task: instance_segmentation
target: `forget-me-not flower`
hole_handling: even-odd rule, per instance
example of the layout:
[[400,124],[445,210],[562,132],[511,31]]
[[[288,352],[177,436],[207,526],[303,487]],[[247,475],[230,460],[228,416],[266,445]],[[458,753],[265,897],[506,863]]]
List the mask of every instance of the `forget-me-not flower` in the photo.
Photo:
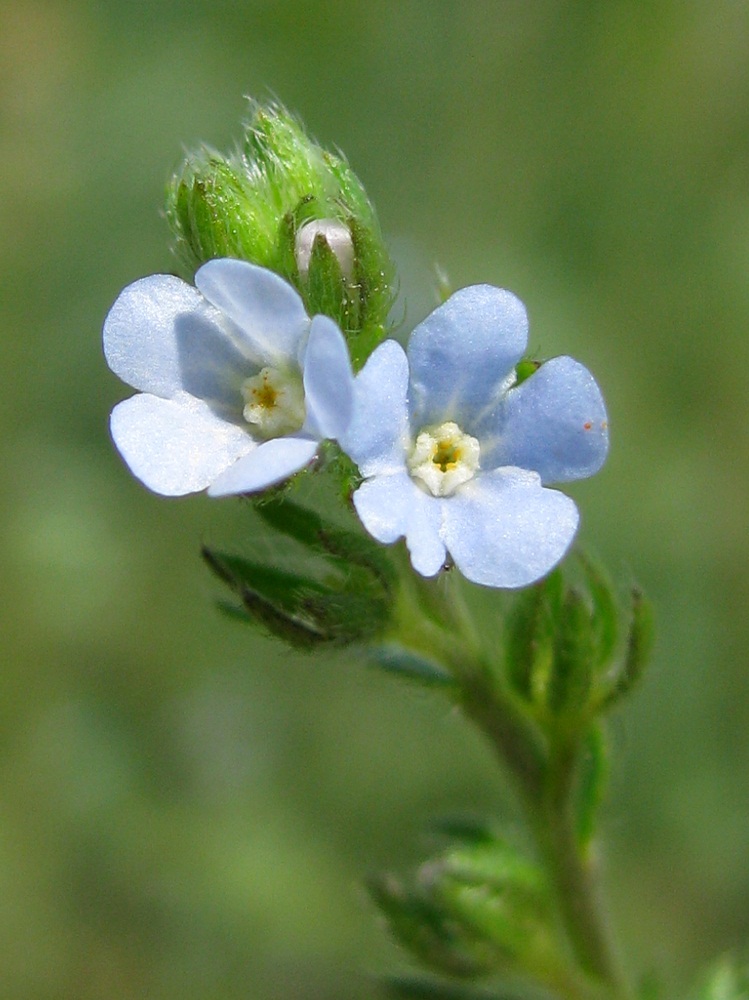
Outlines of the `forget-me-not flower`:
[[203,490],[214,496],[252,492],[280,482],[303,467],[315,456],[320,440],[340,438],[350,421],[353,393],[353,378],[347,346],[339,327],[327,316],[308,317],[299,294],[276,273],[243,261],[228,258],[211,260],[196,272],[194,287],[171,275],[153,275],[125,287],[106,318],[103,332],[105,357],[114,373],[141,392],[118,404],[111,414],[112,438],[134,475],[156,493],[175,496]]
[[598,386],[589,371],[570,357],[554,357],[521,382],[515,371],[527,345],[527,317],[522,303],[510,292],[479,284],[454,293],[413,331],[406,354],[396,341],[386,341],[375,350],[356,379],[353,421],[341,445],[359,466],[365,481],[354,494],[354,504],[367,531],[386,544],[405,536],[414,569],[424,576],[433,576],[444,566],[448,552],[462,574],[474,582],[495,587],[518,588],[539,579],[563,557],[576,532],[579,514],[571,498],[545,485],[587,477],[600,469],[608,450],[607,416]]

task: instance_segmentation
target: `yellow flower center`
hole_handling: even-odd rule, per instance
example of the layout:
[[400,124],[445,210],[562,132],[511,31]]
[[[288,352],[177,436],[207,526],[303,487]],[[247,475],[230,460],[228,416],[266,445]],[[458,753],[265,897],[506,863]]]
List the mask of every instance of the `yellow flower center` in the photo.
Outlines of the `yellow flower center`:
[[411,476],[434,496],[442,497],[451,495],[463,484],[473,478],[479,467],[480,447],[477,439],[463,432],[456,423],[449,421],[438,426],[424,429],[418,435],[408,460],[408,466]]
[[245,380],[241,387],[242,396],[245,402],[243,413],[244,418],[261,438],[268,439],[283,436],[298,431],[304,423],[306,412],[304,392],[301,376],[297,373],[265,366],[258,374]]

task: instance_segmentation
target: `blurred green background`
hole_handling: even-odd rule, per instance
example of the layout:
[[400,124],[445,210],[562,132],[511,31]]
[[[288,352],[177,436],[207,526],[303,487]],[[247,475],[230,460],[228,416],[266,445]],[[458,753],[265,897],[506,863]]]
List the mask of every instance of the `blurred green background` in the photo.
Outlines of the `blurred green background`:
[[508,814],[508,797],[483,744],[441,701],[407,690],[343,656],[325,661],[297,656],[217,616],[217,588],[198,558],[199,542],[242,538],[243,513],[235,501],[165,500],[148,494],[127,472],[108,441],[107,412],[127,391],[107,370],[99,353],[102,319],[121,287],[140,276],[172,268],[162,207],[164,183],[185,149],[204,141],[225,150],[239,137],[245,94],[280,97],[324,144],[343,148],[370,192],[401,268],[406,329],[429,310],[432,264],[444,266],[455,287],[483,280],[513,289],[529,306],[533,344],[541,354],[572,353],[594,370],[608,398],[614,447],[605,471],[572,491],[583,509],[582,539],[624,587],[636,578],[656,603],[660,638],[649,679],[610,727],[615,759],[605,818],[607,874],[615,920],[635,969],[659,968],[674,997],[712,954],[749,941],[749,532],[749,5],[731,0],[568,0],[206,0],[139,3],[84,0],[18,0],[0,5],[0,447],[2,560],[0,620],[0,996],[22,1000],[124,1000],[128,998],[358,1000],[375,996],[374,974],[406,965],[375,920],[359,884],[366,872],[419,859],[431,815],[466,810]]

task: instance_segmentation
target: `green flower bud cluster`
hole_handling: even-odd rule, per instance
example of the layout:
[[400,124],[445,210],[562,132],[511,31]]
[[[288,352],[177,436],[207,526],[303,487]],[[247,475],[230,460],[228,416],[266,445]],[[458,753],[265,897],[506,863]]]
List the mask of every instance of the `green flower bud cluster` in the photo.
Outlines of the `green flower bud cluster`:
[[299,121],[279,105],[255,105],[240,149],[227,157],[205,147],[188,156],[180,172],[172,178],[167,192],[166,215],[173,235],[174,249],[189,279],[207,259],[232,256],[271,269],[286,278],[300,293],[310,316],[321,313],[334,318],[348,339],[354,367],[359,369],[378,342],[385,336],[388,316],[395,293],[394,272],[374,210],[363,187],[343,156],[326,151],[308,136]]
[[369,881],[370,895],[385,917],[392,935],[418,962],[433,973],[459,980],[525,975],[553,986],[569,978],[568,962],[556,934],[553,899],[540,868],[513,845],[488,828],[478,824],[447,825],[452,840],[445,851],[421,865],[409,880],[391,875],[378,876]]
[[633,588],[626,632],[622,640],[621,613],[610,583],[596,566],[580,555],[581,580],[569,583],[570,568],[559,568],[537,584],[519,594],[505,625],[503,674],[526,720],[526,738],[539,749],[538,794],[550,809],[556,808],[553,789],[562,761],[573,776],[569,791],[576,838],[583,849],[591,840],[608,773],[607,747],[601,717],[621,701],[639,681],[649,658],[653,639],[653,610],[639,589]]
[[583,581],[581,585],[567,584],[563,570],[558,568],[543,580],[520,594],[507,623],[505,649],[506,672],[512,686],[543,726],[552,730],[579,729],[596,716],[614,706],[639,680],[651,650],[653,625],[651,608],[638,588],[632,589],[630,619],[623,652],[619,657],[620,612],[610,585],[601,572],[582,556]]

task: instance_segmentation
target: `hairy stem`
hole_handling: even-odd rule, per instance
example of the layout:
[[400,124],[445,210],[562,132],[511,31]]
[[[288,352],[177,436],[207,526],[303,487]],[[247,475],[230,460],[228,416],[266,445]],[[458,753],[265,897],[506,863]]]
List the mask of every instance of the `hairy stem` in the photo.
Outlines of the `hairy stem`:
[[448,664],[460,687],[463,711],[484,733],[510,773],[524,808],[542,860],[555,895],[560,921],[579,969],[590,979],[593,991],[618,1000],[627,1000],[632,995],[620,967],[604,912],[596,854],[590,843],[582,844],[578,835],[575,804],[576,783],[581,756],[581,733],[545,734],[501,682],[501,676],[485,654],[460,591],[453,587],[448,595],[457,642]]
[[584,996],[612,1000],[629,1000],[631,993],[621,972],[603,911],[596,859],[590,844],[582,844],[578,835],[575,813],[576,778],[581,756],[581,734],[547,732],[504,685],[501,673],[485,652],[461,593],[455,586],[440,587],[436,581],[416,581],[410,578],[410,587],[403,587],[403,612],[399,629],[401,640],[445,665],[456,682],[457,699],[463,712],[485,734],[503,765],[507,768],[523,806],[556,899],[560,928],[569,945],[575,968],[565,985],[553,984],[570,1000]]
[[604,916],[596,855],[591,845],[581,845],[577,831],[573,803],[576,770],[579,759],[579,742],[574,738],[554,742],[550,755],[550,763],[541,797],[528,802],[528,812],[539,849],[555,891],[559,913],[578,963],[588,975],[606,985],[611,996],[625,998],[630,995],[615,953],[607,920]]

